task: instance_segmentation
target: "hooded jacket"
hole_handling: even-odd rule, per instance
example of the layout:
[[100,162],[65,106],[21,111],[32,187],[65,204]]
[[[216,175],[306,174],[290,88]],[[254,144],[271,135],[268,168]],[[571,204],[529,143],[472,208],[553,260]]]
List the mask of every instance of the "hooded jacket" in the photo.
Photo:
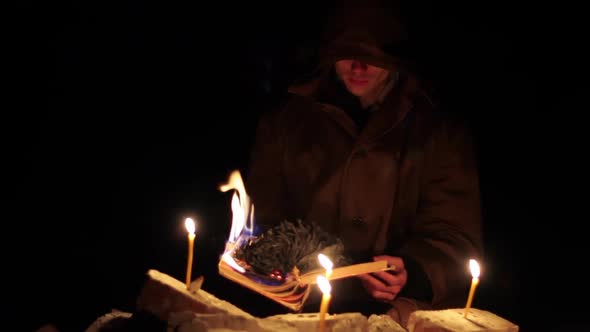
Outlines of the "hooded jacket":
[[[465,125],[440,111],[431,101],[405,59],[392,51],[401,44],[399,34],[386,34],[385,38],[370,28],[379,24],[363,24],[360,20],[343,28],[333,22],[322,53],[322,74],[310,82],[292,86],[287,97],[280,107],[263,115],[259,123],[246,179],[246,183],[256,211],[256,224],[270,226],[286,219],[314,222],[342,239],[348,255],[360,261],[371,261],[373,256],[383,254],[403,257],[408,269],[408,283],[399,296],[417,300],[424,307],[445,308],[463,305],[471,279],[467,267],[468,259],[482,256],[482,244],[479,182],[471,135]],[[353,57],[389,69],[396,74],[391,88],[381,103],[370,110],[361,110],[357,99],[348,93],[335,77],[332,67],[334,60]],[[333,283],[334,297],[331,307],[335,311],[358,311],[369,313],[387,310],[389,305],[374,302],[355,277]],[[317,305],[312,295],[310,309],[317,311]]]

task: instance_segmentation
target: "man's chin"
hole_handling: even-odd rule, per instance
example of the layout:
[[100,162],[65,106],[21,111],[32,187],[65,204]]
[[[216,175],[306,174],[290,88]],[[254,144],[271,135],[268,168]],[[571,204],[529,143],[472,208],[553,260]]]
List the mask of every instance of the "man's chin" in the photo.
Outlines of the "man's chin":
[[363,96],[366,92],[366,89],[362,88],[354,87],[349,86],[348,89],[350,93],[358,97],[359,97]]

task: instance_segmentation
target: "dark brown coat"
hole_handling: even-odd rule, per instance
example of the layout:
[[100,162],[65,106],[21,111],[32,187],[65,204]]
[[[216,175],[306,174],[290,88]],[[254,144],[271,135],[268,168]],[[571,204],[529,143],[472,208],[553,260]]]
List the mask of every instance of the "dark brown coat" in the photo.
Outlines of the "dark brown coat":
[[470,280],[467,268],[468,258],[480,256],[482,247],[479,184],[471,137],[465,127],[445,117],[436,111],[411,78],[405,78],[390,95],[361,132],[357,132],[356,126],[343,110],[332,105],[316,102],[312,97],[293,94],[280,110],[266,114],[260,121],[246,183],[254,204],[257,224],[268,225],[284,220],[302,219],[317,223],[340,237],[351,254],[369,259],[373,255],[384,253],[409,256],[419,263],[428,276],[433,292],[432,305],[437,306],[455,305],[455,296],[464,297],[463,289]]
[[[464,304],[469,283],[468,259],[482,257],[480,197],[478,175],[471,135],[466,126],[442,113],[432,104],[415,77],[400,58],[383,51],[400,48],[390,46],[403,44],[399,36],[381,36],[380,31],[392,31],[379,26],[376,14],[360,15],[358,8],[353,8],[351,16],[342,15],[344,24],[333,23],[335,33],[323,48],[324,64],[328,68],[338,59],[354,58],[386,68],[400,75],[397,83],[361,130],[342,108],[322,97],[331,91],[329,69],[316,80],[294,88],[283,106],[261,118],[245,184],[253,200],[257,224],[270,225],[285,219],[313,221],[342,239],[349,254],[361,260],[371,260],[373,255],[388,254],[403,257],[416,263],[426,275],[432,291],[431,306],[440,308]],[[387,28],[394,21],[384,19]],[[416,277],[409,272],[408,283]]]

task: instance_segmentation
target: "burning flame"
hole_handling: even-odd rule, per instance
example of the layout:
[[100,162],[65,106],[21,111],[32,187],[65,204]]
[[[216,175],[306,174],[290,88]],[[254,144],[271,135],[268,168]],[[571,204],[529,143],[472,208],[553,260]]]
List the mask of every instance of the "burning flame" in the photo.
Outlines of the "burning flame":
[[185,221],[185,226],[187,230],[190,234],[194,234],[196,230],[195,222],[190,218],[186,218]]
[[323,294],[329,294],[331,291],[331,286],[328,280],[325,276],[321,275],[319,275],[316,280],[317,282],[318,287],[319,287]]
[[469,262],[470,270],[473,278],[479,278],[480,272],[480,267],[477,261],[473,259],[470,259]]
[[219,189],[223,192],[226,192],[233,189],[237,191],[233,195],[231,203],[232,215],[232,225],[228,242],[231,243],[235,243],[244,230],[250,235],[253,229],[253,205],[250,211],[250,200],[247,194],[239,171],[233,171],[230,175],[228,183],[221,185]]
[[226,245],[226,249],[222,257],[224,261],[237,270],[243,273],[245,272],[244,268],[237,264],[231,255],[234,247],[244,232],[248,236],[252,235],[253,231],[253,219],[254,207],[251,205],[249,197],[246,192],[245,187],[240,172],[236,170],[230,174],[229,181],[218,188],[223,192],[226,192],[233,189],[235,191],[232,197],[231,203],[232,215],[232,224],[229,237]]
[[333,266],[333,262],[325,255],[321,253],[319,254],[318,255],[318,259],[320,263],[326,270],[326,275],[329,277],[331,274]]

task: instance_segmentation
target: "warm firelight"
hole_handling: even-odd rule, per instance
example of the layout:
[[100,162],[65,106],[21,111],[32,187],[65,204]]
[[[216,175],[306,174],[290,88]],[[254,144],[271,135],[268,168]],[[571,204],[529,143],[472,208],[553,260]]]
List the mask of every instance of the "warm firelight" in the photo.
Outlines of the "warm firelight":
[[185,221],[185,227],[188,233],[194,235],[194,234],[196,230],[196,225],[193,219],[191,218],[186,218]]
[[[244,230],[250,235],[252,234],[253,226],[253,205],[250,211],[251,206],[249,197],[246,192],[244,184],[241,175],[239,171],[233,171],[230,175],[228,182],[219,188],[222,192],[226,192],[230,190],[235,190],[235,191],[232,197],[231,207],[232,211],[232,225],[228,242],[231,243],[235,243]],[[249,221],[251,225],[247,225]]]
[[473,259],[470,259],[469,263],[471,274],[472,274],[472,278],[479,278],[480,274],[480,267],[477,261]]
[[319,254],[318,255],[318,259],[320,263],[325,269],[326,270],[325,275],[327,279],[329,279],[332,273],[333,266],[333,262],[325,255],[321,253]]
[[480,269],[480,267],[477,261],[473,259],[469,259],[469,265],[472,276],[472,281],[470,291],[468,297],[467,303],[464,312],[464,317],[467,317],[469,310],[471,306],[475,291],[476,288],[479,283]]
[[330,294],[331,292],[331,286],[328,280],[328,279],[321,275],[317,277],[316,281],[318,286],[323,294]]
[[253,218],[254,208],[250,201],[249,197],[246,192],[245,187],[240,172],[236,170],[230,174],[229,181],[218,188],[223,192],[226,192],[230,190],[234,190],[231,203],[232,217],[232,223],[229,237],[226,243],[225,253],[222,256],[222,260],[240,272],[245,272],[244,268],[237,264],[231,256],[234,247],[237,243],[242,235],[250,236],[253,232]]

